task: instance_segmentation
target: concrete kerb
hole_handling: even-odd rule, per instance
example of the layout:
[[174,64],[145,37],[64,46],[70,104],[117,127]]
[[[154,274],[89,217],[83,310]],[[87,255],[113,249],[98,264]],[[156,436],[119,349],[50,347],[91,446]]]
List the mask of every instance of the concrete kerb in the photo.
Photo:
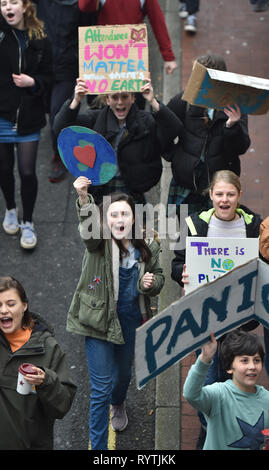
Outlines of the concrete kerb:
[[[180,389],[180,365],[178,362],[156,378],[156,407],[155,430],[155,450],[180,450],[180,414],[181,410]],[[173,43],[173,49],[175,53],[178,68],[171,76],[164,73],[163,82],[163,102],[167,103],[171,97],[180,91],[180,72],[181,58],[180,21],[178,15],[178,3],[173,0],[167,0],[164,12],[169,33]],[[171,280],[171,262],[173,255],[173,251],[169,250],[169,240],[162,240],[162,248],[161,261],[166,277],[166,284],[160,295],[159,302],[159,311],[161,311],[179,297],[176,294],[177,290]],[[170,163],[163,161],[163,171],[161,181],[161,203],[165,205],[167,201],[168,190],[172,175],[171,172]]]

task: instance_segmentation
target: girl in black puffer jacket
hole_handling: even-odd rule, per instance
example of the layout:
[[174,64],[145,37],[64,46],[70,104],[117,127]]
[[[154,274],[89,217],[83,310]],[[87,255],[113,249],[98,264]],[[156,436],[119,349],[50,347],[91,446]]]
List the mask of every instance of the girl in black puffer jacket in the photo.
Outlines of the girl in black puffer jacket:
[[[207,209],[211,207],[209,198],[205,195],[205,191],[211,183],[214,172],[222,170],[229,170],[240,176],[240,155],[244,154],[250,145],[250,140],[248,130],[248,116],[242,114],[236,104],[230,103],[222,110],[210,109],[191,105],[182,99],[183,91],[171,99],[167,105],[178,117],[181,125],[177,141],[166,154],[165,159],[171,162],[173,178],[170,185],[168,201],[169,204],[176,204],[178,216],[181,204],[188,204],[190,213]],[[226,71],[226,65],[224,59],[216,53],[197,57],[197,62],[208,68]]]
[[23,248],[34,248],[37,241],[32,220],[32,216],[37,194],[37,180],[35,169],[40,130],[46,123],[44,98],[48,92],[52,81],[52,63],[50,43],[45,36],[42,24],[36,17],[34,7],[29,0],[2,0],[1,5],[0,34],[0,57],[1,63],[0,90],[0,184],[6,203],[7,208],[3,224],[4,230],[9,234],[16,234],[19,230],[15,198],[15,184],[13,171],[14,165],[14,148],[16,143],[17,149],[19,174],[21,179],[21,193],[23,210],[20,243]]

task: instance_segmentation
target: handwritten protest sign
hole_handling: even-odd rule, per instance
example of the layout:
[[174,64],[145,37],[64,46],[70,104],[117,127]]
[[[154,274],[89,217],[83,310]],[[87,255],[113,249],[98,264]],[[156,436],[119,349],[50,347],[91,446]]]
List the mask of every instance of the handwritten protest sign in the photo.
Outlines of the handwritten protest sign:
[[187,272],[189,275],[189,284],[186,284],[185,289],[186,295],[190,292],[206,282],[210,282],[220,276],[240,265],[244,264],[248,261],[257,257],[259,253],[259,242],[258,238],[237,238],[235,239],[227,238],[191,237],[186,237],[186,260]]
[[214,332],[217,338],[251,319],[256,319],[269,329],[269,265],[257,258],[243,265],[236,268],[212,282],[201,286],[186,296],[173,303],[167,308],[137,329],[136,336],[135,358],[137,387],[141,388],[149,381],[167,369],[176,362],[181,360],[190,353],[196,350],[209,340],[210,333]]
[[182,99],[194,105],[211,108],[222,109],[229,104],[235,103],[239,106],[241,113],[259,115],[267,113],[269,109],[269,80],[267,79],[240,74],[207,68],[195,60],[194,66],[183,95]]
[[140,24],[136,25],[117,25],[101,26],[79,27],[79,76],[85,80],[88,90],[88,94],[101,94],[121,92],[139,92],[145,83],[145,78],[148,78],[148,37],[146,24]]

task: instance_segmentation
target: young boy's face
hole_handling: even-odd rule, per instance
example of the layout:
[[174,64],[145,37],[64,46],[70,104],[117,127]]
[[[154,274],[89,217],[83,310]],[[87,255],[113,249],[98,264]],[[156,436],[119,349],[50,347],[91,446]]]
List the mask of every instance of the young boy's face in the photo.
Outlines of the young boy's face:
[[257,353],[253,356],[244,355],[240,356],[235,356],[232,365],[231,369],[226,372],[233,375],[232,379],[234,383],[240,390],[244,392],[255,393],[256,389],[255,385],[257,382],[262,371],[263,365],[260,355]]

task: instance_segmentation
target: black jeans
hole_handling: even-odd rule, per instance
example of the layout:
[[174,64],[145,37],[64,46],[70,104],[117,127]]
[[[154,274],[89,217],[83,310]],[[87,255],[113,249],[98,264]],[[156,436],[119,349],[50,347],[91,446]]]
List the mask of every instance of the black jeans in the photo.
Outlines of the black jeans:
[[192,15],[198,12],[199,10],[199,6],[200,0],[178,0],[182,3],[185,3],[186,5],[187,10],[189,15]]

